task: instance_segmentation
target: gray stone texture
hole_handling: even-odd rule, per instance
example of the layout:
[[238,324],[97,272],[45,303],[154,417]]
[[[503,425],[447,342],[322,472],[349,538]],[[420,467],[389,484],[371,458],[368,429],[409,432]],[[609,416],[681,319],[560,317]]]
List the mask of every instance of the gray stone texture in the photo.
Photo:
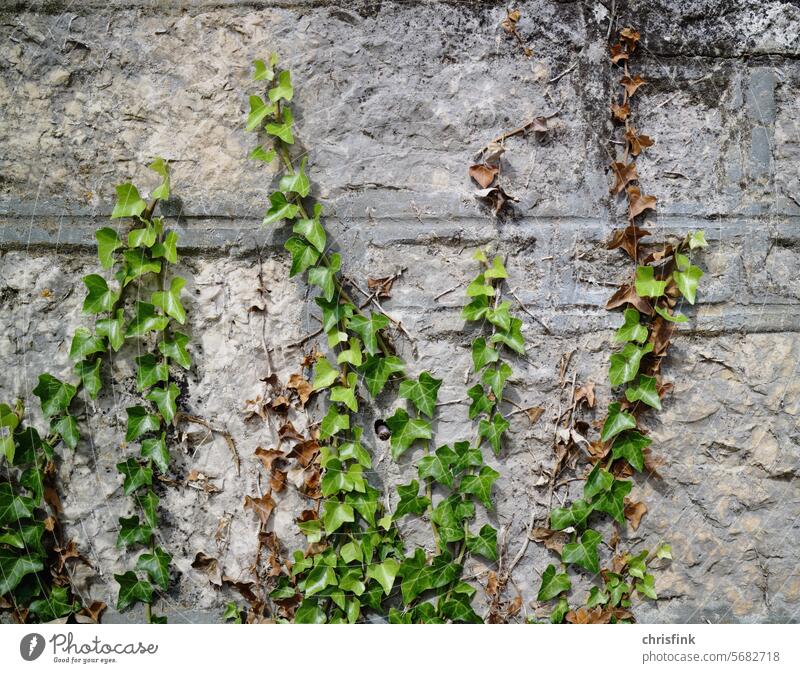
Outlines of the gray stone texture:
[[[487,460],[501,471],[492,523],[509,526],[509,553],[516,554],[532,511],[543,517],[547,495],[543,479],[552,464],[553,419],[559,404],[558,360],[572,351],[569,377],[596,382],[600,410],[612,399],[606,376],[612,331],[621,317],[602,308],[613,287],[631,271],[628,261],[602,244],[624,218],[624,203],[608,195],[609,101],[620,73],[609,64],[606,42],[611,2],[522,1],[520,29],[535,53],[529,60],[499,26],[506,5],[491,1],[246,1],[242,0],[33,2],[3,0],[0,16],[0,359],[2,400],[26,396],[32,413],[38,408],[30,392],[40,371],[70,377],[67,353],[71,332],[83,323],[81,276],[97,269],[92,232],[108,221],[115,185],[130,178],[144,189],[156,185],[144,166],[157,154],[171,161],[175,198],[167,206],[182,239],[180,272],[189,279],[186,298],[195,365],[185,378],[184,409],[230,429],[243,460],[237,476],[225,442],[194,429],[184,447],[174,448],[175,472],[182,479],[194,468],[216,478],[217,495],[184,486],[163,488],[163,544],[175,556],[176,576],[162,607],[176,620],[216,621],[233,592],[215,590],[189,566],[198,551],[222,557],[227,575],[247,580],[255,549],[257,524],[241,504],[265,479],[252,451],[276,444],[269,426],[243,418],[244,401],[263,393],[266,345],[281,381],[297,370],[303,352],[291,345],[318,325],[312,299],[301,279],[289,280],[284,231],[260,228],[261,213],[278,175],[245,159],[255,139],[243,129],[252,60],[277,50],[294,75],[298,148],[308,154],[313,187],[326,209],[328,231],[344,258],[344,273],[358,283],[405,269],[385,307],[414,336],[393,335],[412,372],[427,369],[446,380],[439,399],[462,399],[473,329],[462,325],[463,287],[477,270],[470,254],[480,244],[507,255],[511,287],[537,321],[522,313],[529,351],[515,361],[512,400],[547,409],[537,424],[515,414],[505,452]],[[797,2],[705,0],[616,0],[616,20],[642,30],[642,49],[630,66],[649,80],[638,95],[633,124],[657,142],[638,163],[644,190],[658,197],[659,214],[648,217],[647,228],[661,238],[703,228],[711,245],[698,261],[706,271],[699,302],[675,338],[663,372],[676,386],[662,413],[647,416],[657,454],[665,459],[661,480],[637,478],[633,495],[650,509],[638,531],[623,531],[623,545],[671,543],[675,560],[656,575],[661,600],[635,607],[642,622],[797,622],[799,609],[800,389],[796,373],[800,349],[800,135],[798,125],[800,7]],[[132,510],[113,465],[134,451],[124,444],[125,407],[139,400],[132,383],[134,346],[128,346],[110,364],[115,384],[87,406],[80,424],[90,440],[63,455],[60,471],[67,528],[98,573],[78,577],[88,597],[114,603],[114,574],[133,565],[114,545],[118,517]],[[465,169],[483,143],[537,114],[554,114],[548,138],[516,137],[507,142],[503,177],[507,191],[520,199],[511,214],[496,220],[475,199]],[[514,574],[528,614],[534,612],[538,575],[554,555],[532,542]],[[412,478],[417,450],[394,465],[385,446],[369,435],[376,458],[375,483],[387,488]],[[303,504],[291,491],[280,498],[272,525],[288,548],[301,546],[292,521]],[[465,405],[442,406],[435,437],[441,443],[471,435]],[[220,554],[213,535],[222,516],[231,518],[230,544]],[[431,544],[424,525],[405,524],[409,541]],[[365,416],[365,423],[397,405],[389,396]],[[142,617],[108,611],[107,621]],[[259,253],[266,295],[258,294]],[[291,421],[304,428],[306,416],[292,412]]]

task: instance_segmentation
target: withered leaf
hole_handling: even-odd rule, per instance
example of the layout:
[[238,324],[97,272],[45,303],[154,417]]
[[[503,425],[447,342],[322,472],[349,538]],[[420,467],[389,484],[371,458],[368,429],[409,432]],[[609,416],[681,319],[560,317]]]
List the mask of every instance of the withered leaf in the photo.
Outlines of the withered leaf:
[[245,421],[248,421],[257,416],[263,420],[267,419],[264,400],[259,394],[253,399],[245,400],[245,408],[243,411]]
[[531,529],[529,536],[531,540],[539,543],[543,543],[548,550],[561,554],[564,545],[569,542],[569,535],[563,532],[540,527],[536,527]]
[[625,500],[624,515],[629,522],[633,530],[637,530],[640,524],[642,517],[646,514],[648,510],[646,506],[643,502],[633,502],[626,498]]
[[242,582],[228,576],[223,576],[222,580],[226,585],[230,586],[239,592],[246,601],[255,607],[260,605],[260,601],[253,591],[254,583],[252,582]]
[[80,553],[75,542],[71,540],[63,547],[56,546],[54,549],[57,555],[57,565],[58,571],[60,574],[63,570],[67,560],[72,559],[80,559],[90,565],[88,562]]
[[625,76],[620,79],[620,84],[625,88],[626,92],[629,97],[635,94],[635,93],[640,87],[646,83],[646,80],[637,74],[632,77],[630,76]]
[[531,423],[536,423],[544,412],[546,410],[542,407],[535,406],[533,407],[528,407],[525,411]]
[[627,191],[629,206],[629,219],[632,220],[646,210],[650,209],[655,210],[657,200],[655,196],[649,195],[642,195],[639,186],[628,186]]
[[289,408],[289,400],[285,396],[281,395],[277,397],[272,399],[269,404],[270,409],[281,415],[287,415]]
[[611,59],[614,64],[616,64],[623,60],[627,60],[629,56],[627,52],[621,43],[615,43],[610,46]]
[[615,230],[607,246],[608,249],[622,248],[634,261],[638,260],[639,254],[638,247],[642,238],[650,235],[650,232],[633,224],[631,224],[622,229]]
[[320,447],[317,441],[313,440],[307,440],[299,443],[294,446],[287,456],[287,458],[295,458],[302,467],[306,468],[313,462],[319,453]]
[[621,105],[615,103],[611,105],[612,115],[614,119],[621,122],[625,122],[628,118],[630,114],[630,107],[628,103],[625,103]]
[[672,334],[675,327],[674,323],[665,320],[660,316],[656,316],[652,321],[649,342],[653,344],[653,354],[657,356],[663,356],[667,352]]
[[304,471],[304,491],[307,497],[314,499],[321,497],[320,489],[321,477],[321,471],[318,464],[312,464]]
[[211,584],[218,587],[222,586],[222,572],[219,563],[217,559],[208,555],[203,552],[198,552],[192,562],[191,567],[201,572],[207,576]]
[[475,164],[471,165],[468,172],[470,177],[482,188],[488,188],[494,181],[499,171],[499,168],[495,166],[491,166],[484,163],[482,164]]
[[629,145],[632,156],[638,156],[644,148],[654,146],[654,141],[649,136],[638,134],[636,129],[630,126],[626,131],[624,136]]
[[250,496],[245,496],[244,507],[245,510],[251,510],[258,518],[262,525],[266,525],[275,507],[275,502],[271,496],[271,492],[267,492],[259,498],[255,498]]
[[287,422],[279,428],[278,433],[279,439],[284,440],[288,440],[303,441],[305,437],[296,431],[296,430],[291,422]]
[[500,24],[507,33],[512,34],[515,32],[517,23],[518,23],[521,17],[521,12],[517,9],[507,11],[507,15]]
[[277,470],[277,469],[272,471],[270,479],[270,485],[272,490],[279,493],[283,491],[286,484],[287,474],[285,471]]
[[76,622],[85,624],[90,623],[98,624],[99,622],[100,616],[107,606],[103,601],[95,601],[90,605],[82,608],[79,613],[75,614]]
[[650,303],[646,299],[639,296],[632,284],[627,283],[622,285],[612,296],[606,304],[606,309],[611,310],[627,304],[629,304],[635,308],[641,313],[648,315],[653,315],[653,309]]
[[621,192],[626,186],[630,182],[634,180],[638,180],[637,168],[635,162],[626,163],[614,161],[610,165],[615,177],[615,183],[611,189],[612,193],[617,194]]
[[387,299],[391,297],[391,291],[395,278],[394,276],[386,276],[388,277],[376,278],[368,278],[367,281],[368,290],[379,298]]
[[276,449],[265,449],[261,447],[257,447],[254,454],[261,462],[265,469],[269,472],[273,472],[273,463],[277,460],[281,460],[287,457],[280,451]]
[[479,198],[488,202],[492,209],[493,215],[497,216],[506,204],[510,202],[518,202],[519,199],[509,195],[499,186],[489,187],[489,188],[476,191],[475,195]]
[[632,53],[636,48],[641,36],[639,32],[630,27],[625,27],[620,32],[620,40],[624,42],[628,46],[628,51]]
[[498,580],[496,572],[490,571],[487,577],[487,582],[485,590],[486,594],[491,597],[496,596],[498,592]]
[[290,375],[287,385],[287,389],[294,390],[296,391],[300,402],[301,408],[304,408],[308,401],[313,391],[313,386],[305,377],[298,373]]
[[522,599],[520,595],[517,595],[509,604],[506,610],[506,617],[507,619],[514,616],[519,613],[522,607]]
[[579,388],[575,391],[574,400],[575,404],[577,405],[583,401],[589,409],[594,408],[595,402],[595,390],[594,392],[595,383],[590,381]]
[[607,624],[611,621],[612,613],[610,610],[606,611],[601,606],[597,606],[589,610],[583,606],[576,611],[569,611],[565,617],[566,621],[573,624]]

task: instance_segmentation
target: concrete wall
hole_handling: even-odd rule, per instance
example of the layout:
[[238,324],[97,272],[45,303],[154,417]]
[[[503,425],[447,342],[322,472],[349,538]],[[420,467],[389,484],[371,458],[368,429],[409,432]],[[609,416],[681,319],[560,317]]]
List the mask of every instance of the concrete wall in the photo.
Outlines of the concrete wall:
[[[186,378],[185,409],[229,428],[243,458],[238,477],[224,441],[195,434],[174,454],[179,478],[194,468],[216,478],[214,496],[189,487],[164,487],[163,542],[180,570],[163,605],[175,620],[216,620],[233,593],[215,591],[189,564],[199,550],[222,558],[227,574],[247,580],[258,526],[241,504],[263,478],[252,451],[276,443],[267,425],[243,420],[244,401],[263,392],[265,342],[281,380],[297,370],[303,352],[290,345],[316,327],[315,310],[303,282],[289,281],[284,232],[259,228],[274,176],[244,159],[254,140],[243,128],[251,61],[276,49],[295,77],[297,134],[347,275],[359,283],[406,268],[385,306],[415,338],[396,340],[411,369],[447,377],[440,399],[460,399],[472,333],[458,319],[465,284],[475,272],[471,249],[486,244],[508,256],[509,285],[543,326],[522,313],[529,354],[515,363],[515,401],[547,408],[538,423],[514,415],[506,452],[498,459],[496,526],[508,525],[510,553],[515,554],[532,511],[544,516],[547,488],[536,485],[552,464],[552,418],[558,406],[558,358],[572,351],[569,376],[596,381],[600,409],[611,400],[606,376],[611,330],[621,318],[602,309],[611,288],[631,269],[619,251],[605,251],[602,243],[623,218],[623,203],[608,196],[608,103],[618,77],[606,54],[610,2],[522,1],[520,29],[535,53],[529,61],[499,27],[505,4],[475,0],[457,2],[168,0],[3,2],[0,26],[0,322],[0,398],[28,396],[40,371],[69,376],[68,337],[83,323],[81,276],[96,269],[92,233],[108,220],[116,182],[155,186],[144,165],[157,154],[171,160],[182,260],[195,365]],[[650,81],[639,92],[635,125],[658,142],[637,165],[647,192],[658,196],[659,210],[646,226],[660,237],[704,228],[711,245],[699,261],[706,272],[699,304],[682,327],[663,370],[676,386],[662,413],[648,416],[657,452],[666,460],[661,479],[638,479],[633,494],[650,508],[638,531],[627,530],[628,543],[671,541],[675,561],[656,576],[661,600],[636,609],[641,621],[796,621],[800,603],[797,557],[800,389],[797,379],[800,282],[800,136],[798,126],[800,8],[796,2],[703,0],[616,1],[616,18],[642,30],[642,52],[632,65]],[[118,385],[88,407],[82,426],[92,437],[62,459],[64,519],[98,574],[79,578],[89,597],[114,602],[113,574],[133,564],[115,549],[117,518],[131,509],[113,465],[134,450],[124,446],[125,407],[134,402],[132,346],[112,362]],[[548,139],[516,138],[506,143],[506,190],[520,199],[511,216],[496,220],[475,202],[466,169],[474,152],[489,139],[537,114],[556,113]],[[550,553],[532,543],[514,575],[529,611]],[[385,445],[370,437],[377,459],[376,484],[406,483],[414,474],[413,454],[394,465]],[[273,525],[288,548],[299,544],[292,521],[302,502],[292,495],[281,497]],[[435,430],[440,443],[465,436],[466,406],[444,406]],[[231,518],[230,543],[219,552],[213,535],[223,517]],[[266,293],[264,314],[249,309],[258,303],[259,249]],[[406,529],[411,540],[425,541],[425,530]]]

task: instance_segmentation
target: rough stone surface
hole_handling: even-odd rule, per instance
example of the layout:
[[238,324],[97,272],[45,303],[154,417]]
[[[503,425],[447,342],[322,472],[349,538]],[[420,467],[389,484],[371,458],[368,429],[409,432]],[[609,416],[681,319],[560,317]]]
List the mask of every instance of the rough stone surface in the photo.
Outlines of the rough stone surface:
[[[297,370],[302,351],[290,345],[316,328],[315,311],[302,281],[289,280],[283,232],[260,229],[260,216],[275,176],[244,159],[254,139],[242,129],[251,60],[277,50],[295,75],[297,134],[347,275],[358,283],[406,268],[386,306],[415,339],[396,338],[410,369],[447,377],[440,399],[461,398],[471,335],[458,318],[465,284],[476,270],[469,253],[482,244],[508,255],[509,285],[537,320],[523,313],[529,354],[515,363],[513,401],[547,409],[536,425],[515,414],[504,454],[489,461],[501,471],[493,524],[509,526],[510,553],[517,553],[531,512],[544,513],[547,489],[536,485],[552,464],[552,419],[559,405],[557,362],[572,351],[569,376],[596,381],[600,409],[611,400],[605,372],[617,315],[602,309],[611,287],[630,271],[622,255],[601,245],[623,216],[624,204],[608,196],[608,103],[620,74],[609,66],[606,43],[611,2],[521,1],[521,30],[535,52],[529,61],[499,27],[506,6],[490,1],[437,2],[196,0],[176,4],[150,0],[7,2],[0,23],[0,357],[2,399],[28,397],[40,371],[69,377],[69,335],[83,323],[81,276],[97,269],[91,249],[93,230],[107,221],[116,182],[154,186],[144,166],[156,154],[172,161],[175,200],[166,205],[178,219],[195,365],[185,378],[184,409],[230,429],[243,460],[238,476],[224,441],[192,432],[189,451],[175,450],[175,473],[183,479],[192,468],[215,477],[221,492],[210,496],[190,487],[163,488],[163,544],[175,556],[176,576],[162,606],[175,620],[216,621],[232,593],[216,591],[189,566],[197,551],[219,555],[229,576],[247,579],[255,547],[256,524],[241,503],[264,480],[252,451],[276,443],[268,425],[243,420],[244,401],[263,392],[266,344],[280,379]],[[632,66],[647,77],[634,124],[658,142],[638,164],[643,184],[660,202],[647,227],[660,237],[703,227],[711,245],[699,261],[707,273],[698,305],[676,338],[664,371],[676,386],[663,413],[647,417],[664,465],[661,479],[637,479],[634,492],[650,509],[638,531],[625,531],[626,545],[671,541],[675,560],[656,576],[661,600],[636,607],[641,621],[690,622],[798,621],[800,576],[796,559],[800,509],[800,387],[797,376],[800,322],[800,136],[798,126],[800,8],[796,2],[704,0],[616,1],[616,20],[642,30],[642,49]],[[117,384],[87,406],[81,425],[91,440],[64,454],[60,469],[67,530],[97,569],[97,576],[80,578],[90,598],[114,602],[113,573],[132,565],[114,546],[118,516],[131,510],[113,465],[132,451],[123,444],[125,408],[138,399],[132,382],[134,345],[115,356],[109,371]],[[509,139],[504,174],[508,192],[519,197],[513,215],[497,220],[475,202],[465,169],[481,144],[537,114],[554,114],[550,137]],[[530,614],[549,553],[532,543],[514,575]],[[394,464],[376,439],[376,483],[386,487],[410,480],[417,452]],[[293,495],[281,497],[273,525],[288,548],[301,545],[292,521],[302,503]],[[437,443],[465,437],[466,407],[445,406],[436,425]],[[222,517],[231,518],[230,544],[220,554],[213,536]],[[258,303],[259,249],[267,291],[264,313],[249,310]],[[409,540],[426,542],[426,528],[407,526]],[[140,619],[141,614],[108,612],[107,620]],[[377,416],[395,404],[388,398],[373,411]]]

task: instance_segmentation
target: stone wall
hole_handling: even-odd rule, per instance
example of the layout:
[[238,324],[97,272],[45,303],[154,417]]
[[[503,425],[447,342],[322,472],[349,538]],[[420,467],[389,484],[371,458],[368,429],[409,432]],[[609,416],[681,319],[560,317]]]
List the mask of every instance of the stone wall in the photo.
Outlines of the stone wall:
[[[515,363],[514,401],[547,409],[537,423],[515,414],[505,454],[490,460],[501,472],[492,524],[509,527],[510,554],[522,544],[530,514],[544,515],[547,493],[541,479],[552,464],[553,419],[559,402],[558,361],[572,352],[568,377],[595,381],[601,410],[611,399],[606,376],[611,332],[621,317],[602,308],[611,290],[631,268],[618,251],[606,251],[602,243],[623,218],[624,204],[609,196],[606,170],[611,130],[607,108],[617,77],[606,54],[611,2],[522,1],[520,29],[535,53],[529,60],[499,26],[506,5],[495,1],[147,0],[4,2],[0,14],[0,369],[0,398],[28,397],[40,371],[69,377],[68,346],[72,331],[83,323],[81,276],[96,270],[92,232],[108,220],[115,184],[130,179],[142,187],[156,185],[144,167],[157,154],[171,161],[175,198],[166,205],[177,220],[195,365],[186,378],[185,409],[230,429],[243,460],[238,476],[225,441],[194,432],[174,462],[180,479],[195,469],[213,477],[221,492],[211,495],[187,486],[164,488],[162,535],[179,571],[164,605],[174,620],[215,621],[234,594],[215,590],[189,564],[199,550],[222,558],[228,575],[247,579],[255,548],[256,522],[241,506],[263,478],[252,451],[275,444],[268,425],[243,420],[244,401],[263,393],[267,350],[281,380],[297,370],[303,351],[291,345],[316,328],[314,305],[301,281],[289,280],[284,231],[259,227],[274,175],[244,159],[254,139],[243,130],[251,61],[276,49],[295,77],[297,132],[346,274],[358,283],[405,269],[385,307],[414,337],[395,339],[412,369],[447,377],[439,399],[461,399],[471,334],[459,318],[464,286],[476,271],[470,252],[485,244],[508,256],[509,285],[537,321],[522,313],[529,351]],[[616,0],[615,19],[642,30],[642,52],[633,64],[650,82],[640,90],[635,125],[658,142],[638,164],[643,184],[660,205],[646,226],[660,237],[702,227],[711,245],[699,261],[707,273],[698,304],[676,338],[663,371],[676,385],[661,414],[648,416],[657,451],[665,460],[661,479],[637,479],[633,495],[650,507],[639,529],[625,534],[630,544],[671,541],[675,561],[656,577],[661,600],[636,608],[640,620],[665,622],[796,621],[800,604],[800,574],[796,560],[800,509],[800,388],[796,376],[800,323],[800,135],[798,125],[800,7],[795,1]],[[118,517],[131,509],[113,465],[131,451],[124,444],[125,407],[136,402],[131,349],[111,363],[118,383],[88,407],[81,426],[91,439],[64,455],[60,470],[66,526],[98,573],[78,578],[88,597],[114,603],[114,574],[132,563],[114,547]],[[537,114],[554,114],[547,139],[515,138],[506,143],[506,190],[520,199],[511,215],[497,220],[475,201],[465,168],[483,143]],[[541,572],[552,555],[533,542],[513,575],[530,613]],[[376,482],[388,487],[411,479],[416,452],[393,464],[385,445],[370,437],[377,459]],[[280,499],[273,526],[288,547],[301,545],[292,521],[302,503],[291,494]],[[435,426],[439,443],[465,436],[466,406],[449,405]],[[231,519],[229,545],[219,553],[214,534],[224,517]],[[405,526],[409,539],[425,541],[425,531]],[[108,611],[106,621],[141,618]]]

